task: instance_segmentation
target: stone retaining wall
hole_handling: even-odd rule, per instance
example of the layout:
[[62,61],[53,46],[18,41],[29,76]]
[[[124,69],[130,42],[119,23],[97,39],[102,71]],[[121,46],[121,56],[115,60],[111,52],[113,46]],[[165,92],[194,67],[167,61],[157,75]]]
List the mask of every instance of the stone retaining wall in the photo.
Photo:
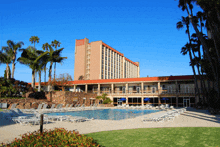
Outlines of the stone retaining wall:
[[[92,102],[93,99],[97,105],[99,102],[99,101],[97,98],[96,100],[97,94],[89,93],[77,92],[61,91],[54,91],[56,92],[52,92],[52,102],[58,104],[65,104],[63,105],[70,104],[81,104],[81,106],[84,102],[85,106],[90,106]],[[50,93],[49,92],[47,93],[46,94],[47,99],[49,102],[50,98]]]
[[[8,104],[8,108],[11,108],[11,105],[15,103],[17,103],[17,104],[16,108],[23,109],[37,108],[39,104],[44,103],[48,104],[48,108],[49,108],[53,105],[51,104],[63,104],[64,107],[67,104],[81,104],[81,106],[84,102],[85,106],[89,106],[93,103],[99,104],[99,100],[97,98],[96,100],[97,94],[89,93],[78,92],[60,91],[54,91],[50,93],[48,92],[34,93],[29,92],[27,93],[26,94],[26,98],[24,99],[0,99],[0,103],[6,103]],[[50,94],[52,95],[52,101],[50,101]],[[110,103],[108,106],[112,106]]]

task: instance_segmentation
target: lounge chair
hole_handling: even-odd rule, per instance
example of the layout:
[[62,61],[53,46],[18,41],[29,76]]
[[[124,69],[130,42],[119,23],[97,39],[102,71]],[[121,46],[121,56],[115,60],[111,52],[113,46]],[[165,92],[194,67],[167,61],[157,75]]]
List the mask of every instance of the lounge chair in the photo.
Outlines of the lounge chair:
[[67,109],[69,105],[70,104],[66,104],[66,106],[62,108],[61,106],[60,111],[64,111],[67,110]]
[[72,109],[73,107],[72,108],[73,104],[70,104],[70,106],[66,108],[66,111],[68,111]]
[[15,109],[17,105],[16,102],[14,105],[13,103],[10,109]]
[[69,119],[67,119],[67,121],[72,122],[80,122],[84,121],[93,120],[95,118],[89,119],[85,117],[69,117]]
[[170,106],[170,109],[174,109],[174,106]]
[[7,103],[1,103],[1,104],[0,108],[5,109],[7,109]]
[[[32,124],[37,125],[35,124],[40,124],[40,115],[40,114],[33,117],[24,117],[26,116],[22,117],[22,116],[15,118],[13,118],[13,121],[16,121],[14,122],[19,123],[23,125]],[[44,115],[44,117],[43,121],[46,123],[48,123],[48,119],[46,115]]]
[[56,110],[55,108],[56,113],[58,111],[59,112],[63,110],[62,108],[63,104],[58,104]]

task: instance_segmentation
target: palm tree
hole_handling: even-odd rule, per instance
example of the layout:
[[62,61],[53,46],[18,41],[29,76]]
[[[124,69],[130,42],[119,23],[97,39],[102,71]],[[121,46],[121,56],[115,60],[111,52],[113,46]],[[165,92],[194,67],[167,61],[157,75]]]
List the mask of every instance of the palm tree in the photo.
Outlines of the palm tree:
[[4,52],[1,52],[1,59],[0,59],[2,63],[6,64],[6,71],[7,79],[9,79],[9,71],[10,69],[9,64],[12,63],[12,58],[13,50],[11,48],[7,47],[2,47],[2,51]]
[[106,93],[103,93],[102,96],[97,96],[96,99],[102,99],[103,100],[103,104],[107,104],[113,102],[109,99],[111,98],[108,98]]
[[42,69],[46,68],[46,64],[48,63],[48,53],[43,51],[37,51],[38,58],[35,58],[37,59],[33,62],[36,64],[36,71],[38,72],[39,76],[38,88],[38,92],[42,91],[41,90],[41,73]]
[[33,44],[34,42],[34,49],[35,47],[35,43],[39,43],[40,38],[39,40],[38,36],[30,36],[32,37],[28,40]]
[[57,50],[53,50],[53,48],[47,43],[43,45],[43,48],[49,51],[47,51],[48,55],[48,62],[50,62],[49,73],[49,91],[51,91],[51,87],[52,85],[51,80],[52,66],[54,62],[56,62],[60,63],[65,59],[67,59],[67,57],[62,57],[60,56],[61,52],[64,48],[62,48]]
[[[34,49],[35,47],[35,43],[39,43],[39,39],[40,40],[38,36],[30,36],[32,37],[28,40],[32,43],[30,44],[34,44]],[[35,77],[34,78],[34,84],[35,82]],[[34,76],[35,76],[35,72],[34,71]]]
[[4,51],[7,47],[7,51],[8,49],[13,51],[10,51],[11,55],[10,55],[12,58],[12,78],[14,78],[15,64],[17,52],[18,49],[21,49],[22,45],[23,45],[25,44],[21,41],[17,43],[14,42],[10,40],[7,41],[7,46],[2,47],[2,48]]
[[[192,63],[193,58],[192,57],[191,47],[192,47],[191,39],[190,35],[189,24],[190,24],[189,17],[182,17],[182,20],[178,22],[176,27],[178,28],[176,29],[180,29],[184,27],[185,24],[186,30],[185,32],[187,33],[189,41],[189,43],[188,43],[182,48],[181,52],[183,55],[187,54],[187,52],[189,53],[190,61]],[[199,93],[198,85],[197,80],[195,69],[194,64],[191,64],[192,68],[195,80],[196,88],[196,89],[198,92]]]
[[[53,42],[52,40],[51,46],[55,47],[55,50],[57,50],[57,47],[60,47],[61,42],[60,42],[56,40],[54,40]],[[56,63],[55,61],[54,70],[54,80],[56,77]]]
[[[35,71],[39,71],[44,65],[47,61],[47,59],[46,61],[47,55],[49,53],[38,50],[35,50],[37,49],[31,46],[27,47],[29,48],[23,49],[21,50],[23,51],[20,58],[18,58],[18,61],[22,64],[28,65],[32,70],[32,87],[35,88],[35,78],[34,80],[35,75]],[[39,76],[39,81],[41,81],[41,79]],[[39,86],[40,88],[40,85]]]
[[[219,11],[219,7],[220,5],[218,1],[213,1],[211,2],[207,0],[203,1],[187,0],[179,0],[179,4],[178,7],[187,12],[189,18],[197,37],[199,39],[204,51],[206,58],[207,62],[209,62],[213,75],[215,84],[217,89],[218,97],[220,97],[220,82],[219,78],[220,72],[220,65],[219,67],[220,59],[220,49],[219,51],[220,46],[219,43],[220,39],[219,35],[220,31],[219,26],[220,22]],[[211,32],[211,38],[213,41],[215,53],[214,53],[217,57],[217,58],[213,60],[212,54],[210,51],[211,46],[207,40],[199,30],[197,27],[198,27],[196,19],[198,19],[198,15],[197,17],[194,15],[192,10],[193,8],[192,2],[196,2],[203,10],[206,17],[206,25],[207,29]],[[214,9],[209,9],[212,8]]]

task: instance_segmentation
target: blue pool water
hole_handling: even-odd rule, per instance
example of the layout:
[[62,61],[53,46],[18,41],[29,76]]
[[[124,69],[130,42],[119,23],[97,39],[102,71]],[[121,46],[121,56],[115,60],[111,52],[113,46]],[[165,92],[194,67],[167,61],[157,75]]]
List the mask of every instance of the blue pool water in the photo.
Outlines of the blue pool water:
[[132,118],[143,115],[147,114],[152,113],[158,112],[160,110],[140,110],[122,109],[102,109],[98,110],[91,110],[77,111],[65,112],[47,113],[47,115],[64,115],[79,116],[86,117],[90,119],[92,118],[96,119],[107,120],[118,120]]

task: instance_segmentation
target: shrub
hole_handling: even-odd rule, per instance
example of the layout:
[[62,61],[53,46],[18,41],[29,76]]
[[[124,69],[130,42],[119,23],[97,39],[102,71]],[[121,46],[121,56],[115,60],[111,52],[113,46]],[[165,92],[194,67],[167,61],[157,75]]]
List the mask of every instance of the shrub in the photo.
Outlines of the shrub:
[[48,130],[50,131],[45,130],[41,135],[40,131],[36,131],[32,133],[27,133],[23,135],[22,134],[22,139],[16,139],[10,144],[5,145],[8,147],[12,146],[27,147],[25,146],[41,147],[46,146],[46,147],[58,146],[62,147],[67,146],[71,146],[80,147],[84,146],[85,147],[96,147],[100,146],[93,140],[93,138],[82,135],[77,132],[73,131],[68,131],[63,128],[56,128],[53,130]]

